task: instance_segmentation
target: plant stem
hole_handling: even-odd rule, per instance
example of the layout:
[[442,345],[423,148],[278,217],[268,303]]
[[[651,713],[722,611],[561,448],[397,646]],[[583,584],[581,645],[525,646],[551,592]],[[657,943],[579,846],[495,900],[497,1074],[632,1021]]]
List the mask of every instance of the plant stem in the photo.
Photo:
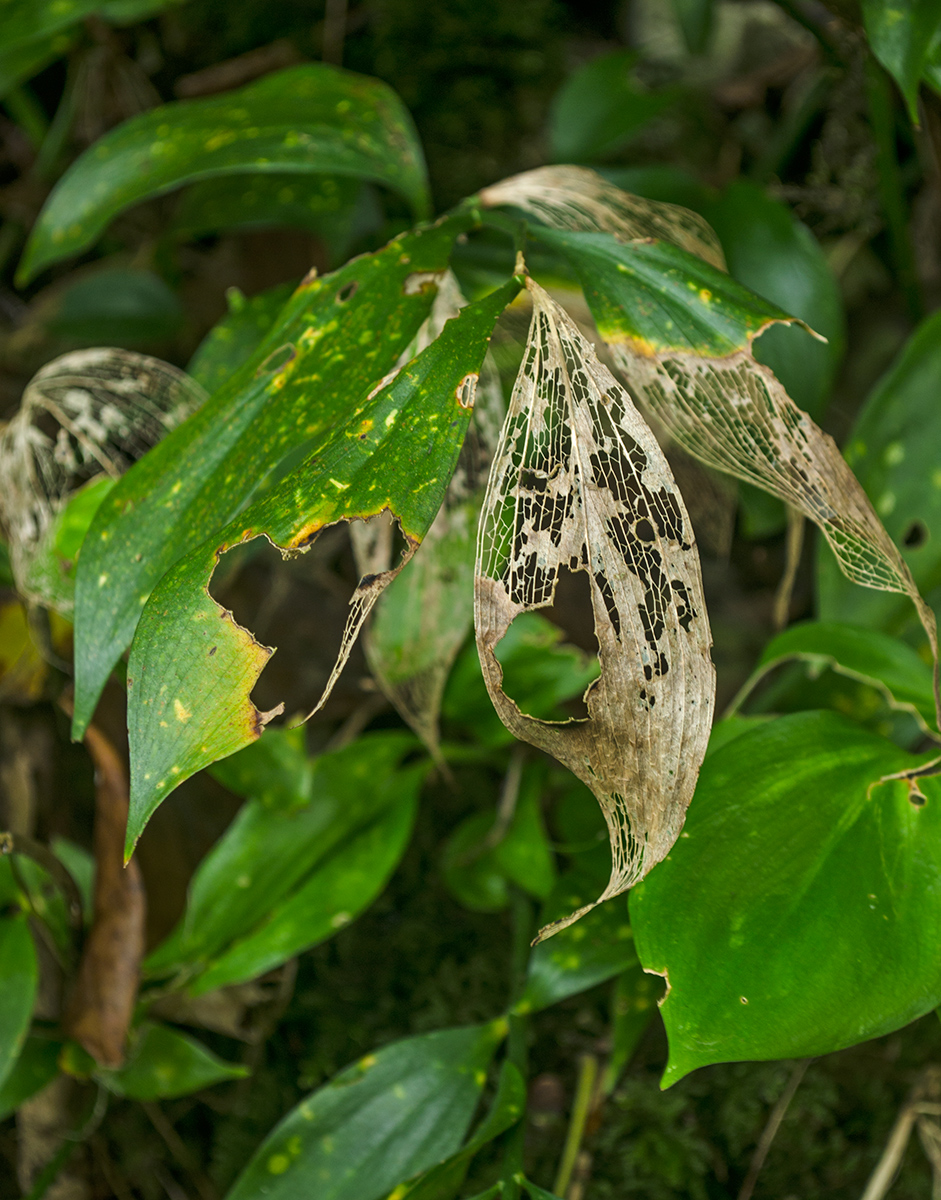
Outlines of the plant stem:
[[553,1189],[554,1193],[561,1198],[565,1196],[577,1161],[588,1117],[592,1107],[598,1070],[598,1058],[593,1055],[583,1055],[581,1059],[575,1097],[566,1138]]
[[[510,994],[509,1031],[507,1043],[507,1058],[519,1071],[523,1079],[527,1080],[528,1066],[528,1050],[527,1046],[528,1018],[512,1010],[524,989],[533,923],[532,903],[520,889],[513,887],[512,892],[512,952],[510,968]],[[524,1169],[525,1117],[506,1136],[503,1153],[503,1175],[508,1179]]]

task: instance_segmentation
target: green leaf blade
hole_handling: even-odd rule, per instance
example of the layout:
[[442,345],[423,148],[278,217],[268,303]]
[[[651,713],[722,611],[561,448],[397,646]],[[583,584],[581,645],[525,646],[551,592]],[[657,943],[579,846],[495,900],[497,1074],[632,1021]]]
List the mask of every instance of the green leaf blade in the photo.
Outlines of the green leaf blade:
[[120,1096],[141,1101],[150,1101],[183,1096],[221,1082],[245,1077],[249,1072],[245,1066],[226,1063],[193,1038],[162,1024],[146,1021],[140,1028],[128,1062],[121,1069],[99,1073],[102,1081],[109,1090]]
[[395,93],[383,83],[320,63],[292,67],[269,75],[237,91],[201,100],[173,102],[131,119],[100,139],[67,171],[54,190],[33,229],[17,275],[24,285],[45,267],[92,244],[116,215],[129,206],[193,182],[225,175],[277,172],[345,175],[384,184],[406,197],[418,217],[427,217],[430,208],[424,162],[409,114]]
[[0,978],[3,982],[0,992],[0,1086],[13,1070],[27,1035],[38,985],[38,969],[36,953],[25,914],[0,918]]

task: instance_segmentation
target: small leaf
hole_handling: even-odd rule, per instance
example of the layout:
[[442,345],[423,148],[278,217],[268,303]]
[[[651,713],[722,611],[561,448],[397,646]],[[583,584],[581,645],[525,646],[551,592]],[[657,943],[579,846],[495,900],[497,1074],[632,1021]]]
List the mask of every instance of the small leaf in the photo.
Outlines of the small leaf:
[[585,162],[604,157],[617,151],[675,100],[676,92],[650,93],[631,76],[638,57],[635,51],[618,51],[594,59],[577,69],[565,82],[553,98],[549,124],[550,150],[555,161],[563,163]]
[[101,6],[101,0],[5,0],[0,21],[0,43],[5,54],[24,49],[30,44],[47,38],[81,21]]
[[396,1186],[458,1151],[474,1113],[493,1052],[506,1033],[505,1020],[487,1025],[446,1030],[398,1041],[360,1060],[298,1105],[270,1134],[228,1194],[227,1200],[251,1200],[260,1194],[278,1200],[316,1194],[318,1200],[379,1200]]
[[[25,597],[68,614],[72,607],[72,567],[87,528],[107,487],[103,480],[114,480],[204,402],[205,392],[178,368],[146,355],[115,349],[89,349],[66,354],[45,365],[26,386],[19,410],[0,434],[0,467],[5,483],[0,495],[0,513],[9,541],[17,588]],[[96,491],[74,496],[88,481]]]
[[[629,398],[561,308],[532,279],[527,281],[535,308],[527,345],[490,479],[479,532],[475,620],[482,670],[495,709],[514,735],[554,755],[595,793],[608,823],[612,852],[611,878],[597,904],[628,889],[666,854],[679,832],[706,747],[714,697],[714,671],[709,656],[710,636],[691,525],[661,449]],[[552,605],[560,569],[588,572],[602,675],[585,691],[589,719],[555,724],[526,717],[502,689],[502,669],[493,651],[518,614]],[[588,907],[542,931],[543,937],[588,911]]]
[[120,1096],[145,1101],[183,1096],[223,1081],[245,1077],[249,1073],[246,1067],[224,1062],[196,1040],[165,1025],[145,1021],[137,1031],[126,1065],[119,1070],[98,1072],[98,1077],[109,1090]]
[[[408,546],[402,564],[378,577],[364,576],[355,592],[336,664],[313,714],[324,704],[376,599],[417,547],[438,511],[454,468],[473,405],[476,382],[496,319],[520,286],[514,281],[462,311],[435,341],[388,381],[374,387],[319,449],[257,502],[174,567],[158,586],[144,610],[129,660],[128,677],[132,794],[127,846],[129,853],[149,817],[166,795],[193,773],[257,739],[274,713],[260,714],[250,700],[250,692],[272,651],[259,645],[210,595],[207,588],[221,553],[261,535],[289,554],[308,548],[326,525],[391,512],[398,520]],[[174,645],[174,658],[168,662],[167,640]]]
[[12,1071],[23,1047],[28,1032],[38,985],[38,970],[36,954],[25,914],[0,917],[0,978],[3,982],[0,992],[0,1087],[5,1082]]
[[934,40],[941,27],[941,17],[935,0],[861,0],[862,12],[867,36],[874,55],[896,81],[906,102],[913,124],[918,125],[918,87]]
[[941,785],[936,778],[919,779],[920,793],[885,777],[925,763],[832,712],[804,712],[767,722],[735,739],[707,758],[684,831],[670,855],[630,897],[637,950],[645,967],[668,977],[668,991],[661,1008],[671,1047],[665,1085],[709,1063],[817,1056],[894,1031],[937,1006],[941,997],[941,966],[933,949],[941,933],[937,880],[940,867]]
[[839,673],[879,689],[893,707],[911,712],[927,732],[935,719],[932,670],[909,645],[871,629],[834,623],[806,622],[792,627],[778,635],[765,647],[755,671],[745,686],[749,690],[767,673],[783,662],[796,659],[821,667],[829,667]]
[[658,239],[678,246],[710,263],[720,270],[724,269],[723,253],[716,235],[703,217],[676,204],[644,199],[625,192],[588,168],[573,166],[542,167],[508,178],[481,191],[477,199],[485,208],[507,205],[521,209],[551,229],[611,233],[621,240]]
[[251,357],[284,308],[296,287],[287,282],[268,289],[248,299],[236,288],[229,288],[226,293],[229,310],[210,330],[193,355],[187,367],[188,374],[211,394],[219,390],[236,371]]
[[61,1043],[38,1037],[27,1037],[18,1056],[0,1088],[0,1120],[4,1120],[13,1113],[27,1100],[38,1092],[54,1079],[59,1072],[58,1059]]
[[[524,992],[515,1009],[522,1013],[539,1011],[615,976],[638,962],[625,902],[604,904],[586,914],[579,922],[563,929],[552,938],[538,943],[531,953]],[[580,908],[590,900],[596,885],[593,874],[573,870],[561,877],[546,904],[542,919],[548,925],[567,913]]]
[[76,690],[72,737],[79,738],[116,661],[130,643],[147,596],[169,568],[240,512],[261,489],[271,489],[282,475],[348,419],[351,409],[382,381],[426,317],[454,240],[467,221],[455,219],[411,233],[323,278],[308,277],[294,293],[261,343],[193,418],[167,438],[122,479],[100,509],[89,532],[76,574]]
[[[684,449],[712,468],[728,472],[777,496],[820,527],[848,578],[867,587],[906,595],[916,608],[937,664],[938,647],[935,617],[918,592],[909,569],[833,440],[796,406],[773,374],[754,360],[750,340],[773,322],[791,319],[707,265],[673,246],[640,244],[622,245],[609,236],[543,231],[539,237],[566,253],[578,272],[600,331],[631,391]],[[670,324],[664,323],[667,313],[676,314]]]
[[169,103],[126,121],[92,145],[59,180],[33,228],[16,277],[24,285],[50,263],[77,254],[94,243],[113,218],[129,206],[187,184],[214,176],[276,172],[338,174],[385,184],[406,198],[419,218],[427,214],[429,203],[425,166],[411,117],[391,88],[379,81],[319,63],[301,65],[272,73],[242,89],[209,98]]

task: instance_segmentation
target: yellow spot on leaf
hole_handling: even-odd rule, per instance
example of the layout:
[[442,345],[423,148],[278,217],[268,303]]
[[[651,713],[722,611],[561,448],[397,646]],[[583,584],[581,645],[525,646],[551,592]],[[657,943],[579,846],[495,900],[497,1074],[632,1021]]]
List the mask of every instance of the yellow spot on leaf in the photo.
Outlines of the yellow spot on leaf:
[[290,1160],[287,1155],[281,1154],[275,1154],[268,1161],[268,1172],[275,1175],[283,1174],[290,1167]]
[[189,720],[192,714],[183,704],[179,698],[176,698],[173,705],[175,714],[178,721],[185,723]]

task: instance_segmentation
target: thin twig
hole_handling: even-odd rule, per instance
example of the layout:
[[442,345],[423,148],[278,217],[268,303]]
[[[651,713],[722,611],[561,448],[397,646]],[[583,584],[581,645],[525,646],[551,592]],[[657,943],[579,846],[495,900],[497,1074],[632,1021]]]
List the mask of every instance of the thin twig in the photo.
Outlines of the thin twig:
[[507,771],[501,789],[495,821],[485,840],[485,847],[490,850],[500,843],[506,835],[515,813],[519,795],[523,767],[526,756],[525,746],[517,744],[512,753]]
[[773,623],[775,631],[779,632],[787,626],[789,618],[791,601],[800,563],[804,537],[805,517],[795,509],[788,507],[787,512],[786,558],[785,569],[776,594],[773,613]]
[[909,1102],[903,1106],[891,1131],[882,1155],[863,1193],[862,1200],[882,1200],[891,1186],[909,1141],[916,1119],[916,1106]]
[[581,1057],[577,1086],[565,1142],[553,1189],[556,1196],[565,1197],[578,1159],[587,1120],[594,1101],[596,1079],[598,1074],[598,1060],[596,1056],[587,1054]]
[[797,1063],[783,1092],[772,1110],[755,1150],[745,1179],[740,1190],[737,1200],[750,1200],[759,1175],[777,1132],[812,1059],[805,1059]]

